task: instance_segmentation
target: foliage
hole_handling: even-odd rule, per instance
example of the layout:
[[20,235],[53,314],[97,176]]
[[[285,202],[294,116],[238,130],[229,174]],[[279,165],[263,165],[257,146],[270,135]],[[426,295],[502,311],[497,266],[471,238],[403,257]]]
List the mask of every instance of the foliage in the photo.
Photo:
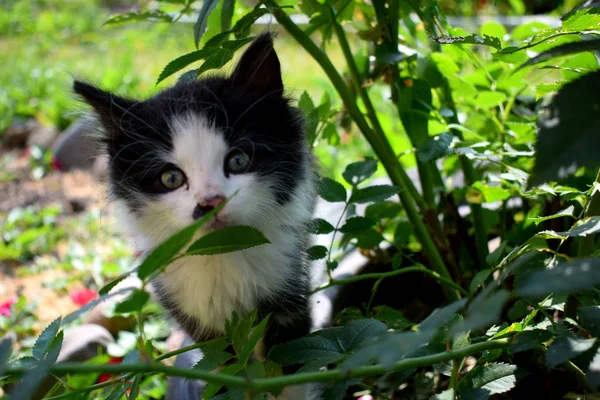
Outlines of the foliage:
[[[140,323],[135,334],[120,341],[126,359],[118,366],[91,362],[76,366],[54,365],[53,346],[62,340],[57,321],[45,330],[34,346],[28,362],[13,361],[6,366],[9,381],[52,373],[67,376],[66,385],[56,384],[67,399],[89,393],[100,398],[134,397],[159,374],[201,379],[209,383],[203,398],[252,398],[296,384],[315,383],[325,399],[338,399],[361,390],[376,398],[407,397],[484,399],[496,394],[516,397],[532,389],[542,394],[539,375],[559,374],[569,377],[567,387],[549,388],[582,395],[597,392],[600,262],[597,232],[600,228],[599,141],[598,61],[590,51],[597,50],[600,10],[583,6],[565,15],[559,28],[536,22],[521,25],[509,32],[496,22],[485,23],[477,33],[450,26],[437,2],[379,0],[367,3],[352,0],[285,2],[262,0],[253,10],[238,2],[206,1],[197,12],[195,27],[188,32],[198,48],[167,64],[158,81],[189,67],[180,77],[192,80],[211,69],[224,66],[251,37],[251,24],[269,12],[307,55],[313,57],[335,88],[336,100],[328,94],[317,103],[308,91],[300,96],[298,106],[306,113],[309,141],[316,148],[338,144],[337,126],[367,141],[372,151],[338,171],[321,177],[318,191],[324,201],[343,204],[343,212],[335,224],[319,218],[310,228],[315,235],[332,234],[331,245],[310,248],[311,259],[326,259],[329,281],[315,290],[373,281],[367,301],[336,316],[337,325],[273,348],[266,361],[250,357],[268,321],[253,314],[231,316],[225,336],[183,350],[202,349],[205,357],[190,371],[159,363],[175,353],[161,353]],[[172,261],[190,255],[238,251],[256,245],[268,245],[268,239],[251,227],[230,227],[189,242],[210,215],[173,236],[145,257],[137,271],[143,287],[131,291],[116,307],[115,313],[136,314],[141,322],[153,312],[145,286]],[[438,295],[443,299],[424,318],[406,308],[377,304],[376,298],[386,281],[403,274],[425,276],[420,282],[432,283],[432,293],[421,293],[423,298]],[[384,271],[340,279],[331,278],[345,251],[358,248],[374,264],[384,265]],[[124,374],[101,385],[72,384],[83,372]],[[192,2],[174,1],[168,7],[171,22],[193,11]],[[112,18],[110,23],[146,19],[167,14],[161,9]],[[345,72],[328,56],[337,45],[345,58]],[[300,11],[310,20],[303,30],[288,15]],[[115,295],[110,282],[90,305]],[[410,181],[407,166],[416,166],[418,181]],[[7,360],[10,346],[0,345],[0,360]],[[296,374],[282,376],[282,367],[298,367]],[[372,182],[378,172],[386,172],[386,182]],[[437,379],[423,380],[428,373]]]

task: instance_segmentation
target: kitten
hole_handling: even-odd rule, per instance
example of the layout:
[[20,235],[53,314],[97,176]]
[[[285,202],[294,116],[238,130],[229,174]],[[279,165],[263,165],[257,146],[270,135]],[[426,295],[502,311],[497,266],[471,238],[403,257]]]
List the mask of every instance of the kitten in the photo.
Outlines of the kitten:
[[201,217],[238,191],[199,236],[219,227],[231,225],[251,225],[262,231],[272,244],[223,255],[185,257],[172,264],[152,283],[162,304],[195,341],[203,341],[224,334],[224,324],[234,311],[243,314],[257,308],[261,318],[272,312],[261,346],[264,356],[273,345],[307,335],[311,326],[308,296],[309,292],[308,227],[316,201],[312,157],[304,135],[300,111],[291,106],[284,94],[279,61],[274,49],[271,34],[267,33],[257,37],[245,51],[231,76],[206,78],[193,82],[179,83],[144,101],[123,98],[81,81],[74,82],[74,90],[93,107],[103,128],[102,142],[108,155],[110,192],[123,216],[124,223],[143,251],[150,250],[177,231]]

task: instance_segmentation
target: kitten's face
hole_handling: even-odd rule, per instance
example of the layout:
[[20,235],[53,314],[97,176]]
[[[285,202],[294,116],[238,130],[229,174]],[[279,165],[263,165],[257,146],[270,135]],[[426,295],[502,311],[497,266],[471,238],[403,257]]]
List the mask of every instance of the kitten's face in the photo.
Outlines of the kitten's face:
[[177,85],[141,102],[121,98],[81,82],[75,82],[75,91],[84,97],[96,110],[104,127],[104,141],[110,160],[111,191],[132,217],[137,228],[155,245],[178,230],[204,215],[225,199],[235,195],[212,222],[212,227],[243,224],[263,227],[274,219],[284,219],[282,211],[297,194],[298,187],[308,176],[309,161],[298,115],[283,96],[279,62],[273,49],[270,35],[261,35],[246,51],[230,78],[213,78]]

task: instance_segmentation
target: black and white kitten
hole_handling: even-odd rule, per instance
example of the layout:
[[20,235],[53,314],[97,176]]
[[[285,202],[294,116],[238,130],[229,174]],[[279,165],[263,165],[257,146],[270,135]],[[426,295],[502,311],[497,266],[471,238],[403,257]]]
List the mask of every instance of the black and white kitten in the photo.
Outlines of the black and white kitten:
[[224,324],[234,311],[241,315],[258,307],[261,316],[272,313],[262,344],[264,356],[272,346],[307,334],[310,330],[308,244],[308,226],[316,200],[311,154],[305,139],[299,111],[291,106],[284,94],[279,61],[273,47],[271,33],[258,36],[244,53],[231,76],[206,78],[193,82],[179,83],[146,100],[140,101],[120,97],[83,82],[75,81],[74,88],[95,110],[103,129],[102,141],[109,158],[110,191],[121,214],[121,222],[136,239],[136,245],[143,251],[150,250],[174,233],[205,214],[234,193],[238,192],[199,235],[216,228],[229,225],[251,225],[262,231],[272,244],[223,255],[185,257],[172,264],[153,283],[160,300],[196,342],[224,334]]

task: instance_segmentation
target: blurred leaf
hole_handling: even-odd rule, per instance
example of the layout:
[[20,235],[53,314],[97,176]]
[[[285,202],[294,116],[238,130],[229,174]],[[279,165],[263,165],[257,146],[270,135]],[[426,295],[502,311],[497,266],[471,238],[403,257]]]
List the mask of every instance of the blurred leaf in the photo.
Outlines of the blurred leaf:
[[0,343],[0,377],[3,376],[4,369],[6,366],[10,358],[12,351],[12,342],[11,338],[4,338]]
[[392,329],[401,330],[409,327],[413,325],[408,319],[403,316],[401,312],[388,306],[382,305],[373,308],[370,313],[370,316],[382,322]]
[[381,233],[372,228],[358,234],[354,235],[357,240],[356,246],[363,249],[371,249],[377,247],[381,242],[385,240]]
[[203,0],[202,6],[198,14],[198,17],[195,24],[193,29],[195,45],[197,49],[201,39],[206,30],[208,19],[209,16],[214,9],[218,3],[218,0]]
[[400,221],[397,225],[394,232],[394,244],[400,247],[405,245],[409,242],[410,236],[414,232],[414,227],[412,223]]
[[343,226],[338,230],[344,234],[355,235],[361,233],[367,230],[375,225],[375,221],[368,218],[359,216],[355,216],[347,219]]
[[552,339],[553,335],[550,331],[538,329],[529,330],[518,333],[515,337],[511,349],[512,353],[516,353],[526,351],[534,348]]
[[156,10],[139,13],[131,12],[123,14],[118,14],[111,17],[103,24],[105,25],[115,25],[125,23],[153,21],[172,22],[172,17],[164,12]]
[[409,137],[411,142],[415,147],[420,148],[429,138],[428,128],[429,114],[432,108],[432,98],[431,89],[428,82],[420,79],[407,79],[397,79],[396,86],[398,93],[397,107],[404,127]]
[[552,48],[552,49],[545,51],[530,59],[519,67],[517,70],[529,66],[545,61],[552,58],[587,51],[594,51],[600,49],[600,39],[592,39],[590,40],[582,40],[584,41],[566,43]]
[[101,296],[89,302],[84,306],[73,312],[69,314],[63,319],[62,323],[67,324],[74,321],[81,315],[91,309],[95,307],[99,304],[111,298],[119,295],[124,293],[132,291],[136,289],[135,287],[127,287],[117,291]]
[[329,202],[346,202],[346,189],[339,183],[331,179],[327,178],[322,178],[319,182],[319,186],[318,188],[320,196],[325,200]]
[[192,243],[185,254],[186,256],[197,255],[210,255],[230,253],[262,245],[271,243],[262,232],[255,228],[250,226],[230,226],[210,232]]
[[302,111],[304,115],[305,127],[305,133],[309,144],[313,144],[316,138],[317,133],[318,119],[318,114],[315,108],[314,104],[312,100],[305,90],[300,97],[298,102],[298,106]]
[[242,364],[246,365],[252,353],[258,342],[263,335],[265,331],[269,318],[267,315],[255,328],[248,340],[243,347],[238,357],[238,362]]
[[234,357],[231,353],[224,351],[230,343],[225,338],[217,338],[204,343],[200,347],[204,356],[195,364],[193,368],[208,371],[212,371]]
[[450,149],[450,146],[455,137],[448,133],[445,132],[438,135],[431,137],[418,148],[416,153],[419,161],[426,163],[447,155],[452,153]]
[[327,255],[328,251],[326,247],[321,245],[315,245],[317,246],[313,246],[308,249],[308,256],[310,260],[317,260],[325,258]]
[[346,182],[352,186],[356,186],[368,179],[377,171],[377,167],[378,161],[375,159],[366,156],[365,161],[355,162],[347,165],[343,173],[342,174]]
[[370,204],[365,210],[365,217],[369,218],[373,220],[378,221],[384,219],[392,219],[396,217],[400,214],[402,210],[402,206],[396,202],[390,201],[383,201]]
[[461,379],[458,386],[460,393],[465,400],[478,399],[486,399],[489,395],[507,392],[515,386],[516,382],[516,378],[515,373],[517,369],[516,365],[511,365],[503,363],[490,363],[483,366],[477,366]]
[[483,269],[485,270],[478,271],[471,281],[470,285],[469,286],[469,293],[473,294],[485,281],[489,277],[491,273],[491,269]]
[[[206,387],[202,393],[202,399],[213,399],[216,394],[223,386],[222,384],[214,383],[208,383]],[[219,374],[226,375],[235,375],[239,373],[243,368],[242,364],[235,363],[231,365],[226,366],[219,371]]]
[[233,16],[235,9],[235,0],[223,0],[223,4],[221,12],[221,31],[227,31],[231,28],[231,24]]
[[149,299],[149,294],[144,290],[134,290],[128,297],[118,304],[115,307],[114,311],[117,313],[124,313],[139,312]]
[[218,212],[224,207],[228,201],[227,199],[220,204],[197,221],[189,225],[170,237],[159,245],[148,254],[138,268],[138,277],[142,280],[146,279],[154,272],[167,265],[173,257],[177,255],[192,239],[196,231],[207,222]]
[[499,38],[485,35],[482,36],[478,35],[473,34],[466,36],[440,37],[431,38],[441,44],[476,44],[489,46],[494,48],[498,50],[501,48],[501,44]]
[[386,332],[388,328],[384,323],[373,319],[361,319],[363,320],[352,321],[339,332],[338,342],[342,347],[345,352],[351,352],[359,349],[365,340]]
[[571,334],[566,336],[557,338],[550,345],[546,353],[546,366],[549,368],[553,368],[570,359],[591,349],[594,345],[597,338],[587,339]]
[[489,36],[497,38],[502,40],[506,34],[506,28],[500,23],[496,21],[486,21],[481,25],[480,30],[480,36]]
[[538,119],[539,130],[536,146],[536,155],[535,164],[528,183],[529,187],[536,186],[549,181],[556,181],[567,177],[573,174],[581,167],[596,167],[599,163],[596,150],[600,148],[600,137],[597,133],[600,129],[600,97],[596,95],[600,90],[600,71],[595,71],[564,85],[555,96]]
[[450,331],[450,335],[465,331],[476,330],[488,327],[499,320],[503,307],[510,297],[510,294],[507,290],[501,289],[491,293],[482,292],[473,299],[467,310],[465,319],[453,325]]
[[577,309],[577,313],[582,324],[585,329],[591,334],[595,337],[600,337],[600,306],[589,306],[585,307],[580,307]]
[[453,400],[457,397],[455,397],[454,389],[448,389],[440,393],[438,393],[430,397],[429,400]]
[[120,276],[111,281],[100,289],[98,293],[100,296],[108,294],[113,288],[125,279],[132,273],[130,272],[126,272],[128,273],[123,274]]
[[58,317],[45,328],[37,339],[34,346],[32,350],[32,355],[38,360],[42,360],[47,353],[50,348],[50,345],[57,335],[60,328],[61,321],[61,317]]
[[320,218],[317,218],[312,221],[311,228],[311,233],[320,235],[323,234],[327,234],[332,232],[336,229],[329,222],[325,220]]
[[480,91],[477,96],[475,100],[475,104],[480,108],[490,108],[498,106],[502,104],[507,98],[506,94],[502,92],[492,91]]
[[584,290],[600,284],[600,258],[596,257],[577,259],[569,263],[559,264],[551,269],[544,269],[535,271],[529,275],[520,279],[517,285],[516,290],[519,295],[527,297],[537,297],[546,296],[552,293],[569,293]]
[[456,313],[464,308],[468,299],[461,299],[446,306],[442,308],[435,309],[430,315],[420,322],[419,326],[419,330],[426,331],[435,330],[446,324],[453,318]]
[[541,217],[531,217],[527,219],[536,223],[537,226],[540,222],[541,222],[552,219],[568,216],[575,218],[575,215],[573,214],[574,210],[574,206],[572,205],[562,210],[553,215]]
[[[466,195],[467,199],[470,203],[477,204],[482,203],[488,203],[505,200],[511,196],[509,191],[498,186],[491,186],[486,183],[479,181],[477,181],[470,186],[469,190]],[[477,197],[477,193],[481,193],[481,196]]]
[[375,185],[360,189],[356,188],[352,191],[352,195],[349,201],[351,203],[365,204],[363,203],[382,201],[387,199],[399,193],[401,190],[398,186],[384,185]]
[[282,365],[291,365],[301,363],[306,363],[310,361],[323,360],[329,363],[339,360],[344,357],[343,350],[337,342],[328,338],[321,336],[307,336],[274,346],[269,354],[269,358]]

